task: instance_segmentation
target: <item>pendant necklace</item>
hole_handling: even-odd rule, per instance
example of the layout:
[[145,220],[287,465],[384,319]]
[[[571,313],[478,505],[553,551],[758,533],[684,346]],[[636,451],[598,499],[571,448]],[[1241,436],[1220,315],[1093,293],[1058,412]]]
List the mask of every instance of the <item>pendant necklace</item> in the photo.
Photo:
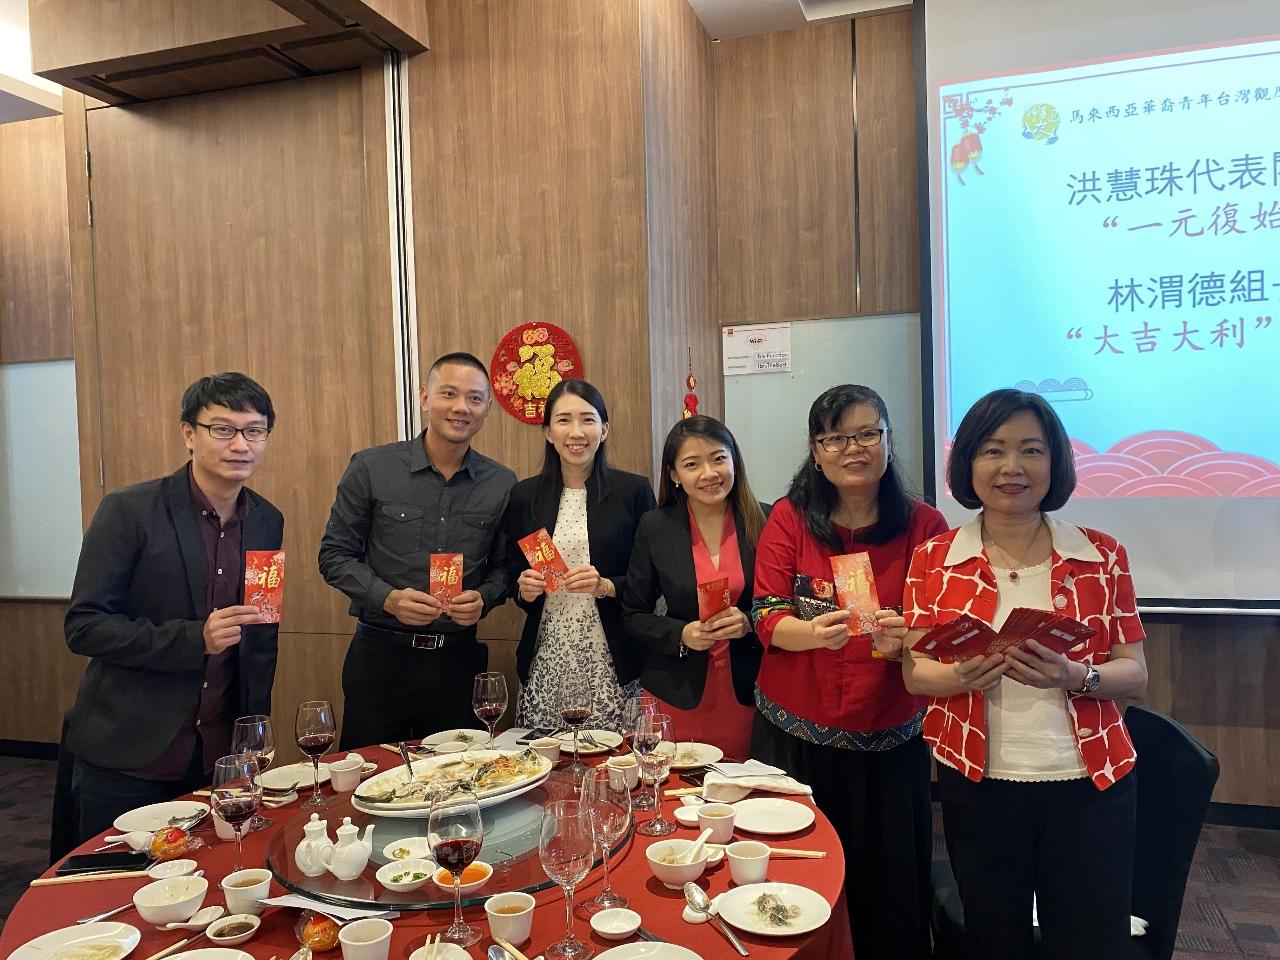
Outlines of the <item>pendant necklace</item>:
[[1013,583],[1019,583],[1020,577],[1017,568],[1025,566],[1027,556],[1033,547],[1041,529],[1044,524],[1043,514],[1035,532],[1021,556],[1015,560],[1012,554],[999,544],[991,537],[985,533],[985,522],[983,526],[983,535],[984,541],[997,548],[1009,563],[1008,578]]

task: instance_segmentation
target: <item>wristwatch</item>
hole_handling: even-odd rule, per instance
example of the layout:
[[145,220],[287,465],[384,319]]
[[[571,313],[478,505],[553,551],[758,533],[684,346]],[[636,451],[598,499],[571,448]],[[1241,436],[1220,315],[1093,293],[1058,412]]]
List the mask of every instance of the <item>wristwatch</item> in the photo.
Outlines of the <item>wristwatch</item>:
[[1076,692],[1084,694],[1092,694],[1099,688],[1101,679],[1100,674],[1096,667],[1090,664],[1085,664],[1087,671],[1081,688]]

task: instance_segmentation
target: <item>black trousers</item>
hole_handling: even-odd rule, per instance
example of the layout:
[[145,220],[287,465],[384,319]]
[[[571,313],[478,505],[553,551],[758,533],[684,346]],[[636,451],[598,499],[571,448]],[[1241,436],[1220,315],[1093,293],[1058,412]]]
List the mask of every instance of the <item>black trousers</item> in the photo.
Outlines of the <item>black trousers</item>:
[[1088,778],[1035,784],[987,779],[974,783],[946,765],[937,765],[947,847],[963,906],[970,957],[979,960],[1033,957],[1032,897],[1034,892],[1041,934],[1040,957],[1044,960],[1118,960],[1131,956],[1130,928],[1136,805],[1136,776],[1132,773],[1102,792]]
[[202,770],[202,743],[197,735],[195,748],[187,770],[180,780],[162,781],[142,779],[121,771],[100,767],[75,757],[72,773],[72,791],[78,816],[77,842],[82,843],[110,827],[118,816],[138,807],[169,801],[209,784],[210,775]]
[[813,787],[813,800],[832,824],[842,844],[846,861],[845,891],[857,960],[926,960],[931,954],[929,923],[932,832],[929,754],[920,737],[887,751],[855,751],[817,745],[793,737],[757,713],[752,729],[751,756],[784,768],[789,774]]
[[488,647],[474,640],[453,640],[436,650],[414,649],[407,643],[370,638],[356,631],[343,666],[342,684],[345,702],[340,741],[340,750],[424,737],[447,728],[483,728],[472,711],[471,696],[474,675],[487,669]]

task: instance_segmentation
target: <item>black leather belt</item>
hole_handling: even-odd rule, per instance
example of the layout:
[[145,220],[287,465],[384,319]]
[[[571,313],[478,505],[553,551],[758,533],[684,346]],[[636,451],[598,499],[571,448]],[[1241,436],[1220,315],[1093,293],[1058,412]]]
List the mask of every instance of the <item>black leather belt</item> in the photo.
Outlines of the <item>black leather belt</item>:
[[474,627],[455,632],[445,633],[416,633],[393,630],[374,626],[358,621],[355,634],[369,639],[409,646],[414,649],[433,650],[475,642],[476,632]]

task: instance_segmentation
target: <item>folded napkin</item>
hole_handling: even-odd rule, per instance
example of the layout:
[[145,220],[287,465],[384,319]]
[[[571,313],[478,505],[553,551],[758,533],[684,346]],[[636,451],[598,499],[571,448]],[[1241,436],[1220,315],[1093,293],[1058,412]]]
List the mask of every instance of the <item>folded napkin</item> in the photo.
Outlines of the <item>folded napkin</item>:
[[497,749],[510,750],[523,748],[527,744],[517,744],[516,740],[525,739],[531,728],[514,727],[494,736],[493,747]]
[[128,845],[133,851],[149,851],[154,834],[146,831],[134,831],[129,833],[117,835],[109,835],[104,838],[104,843],[109,844],[120,842]]
[[277,897],[264,899],[260,902],[271,906],[290,907],[310,910],[340,921],[348,921],[364,918],[377,917],[392,919],[399,917],[398,911],[341,907],[318,902],[300,895],[286,895]]
[[710,769],[704,780],[702,795],[706,801],[735,802],[744,798],[754,791],[799,795],[812,795],[812,788],[786,775],[784,771],[755,760],[749,760],[741,764],[717,764]]

